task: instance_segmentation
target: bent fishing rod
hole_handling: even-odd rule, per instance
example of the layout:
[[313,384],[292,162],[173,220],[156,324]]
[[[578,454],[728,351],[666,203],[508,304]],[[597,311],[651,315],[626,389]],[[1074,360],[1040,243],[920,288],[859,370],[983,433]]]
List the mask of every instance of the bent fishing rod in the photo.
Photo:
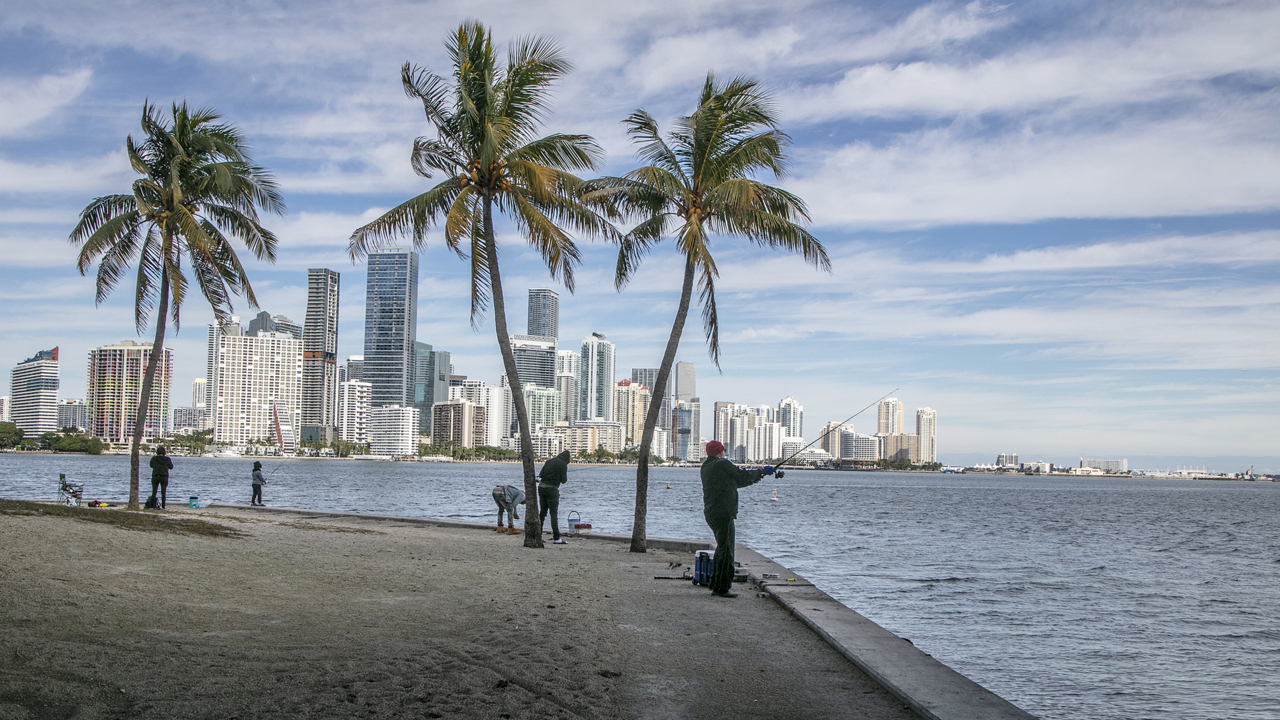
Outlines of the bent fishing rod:
[[783,474],[781,467],[815,444],[821,441],[825,437],[867,410],[897,392],[901,388],[895,388],[839,423],[837,426],[829,429],[812,442],[802,448],[789,457],[776,464],[779,469],[775,474],[775,477],[782,478]]

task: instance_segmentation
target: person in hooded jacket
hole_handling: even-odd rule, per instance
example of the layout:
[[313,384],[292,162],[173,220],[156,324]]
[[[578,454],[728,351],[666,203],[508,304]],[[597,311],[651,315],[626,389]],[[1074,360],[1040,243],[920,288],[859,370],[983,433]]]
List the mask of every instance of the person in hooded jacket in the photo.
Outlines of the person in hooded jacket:
[[174,465],[172,461],[168,456],[165,448],[161,446],[156,449],[156,454],[151,458],[149,463],[152,473],[151,479],[153,491],[151,496],[153,508],[166,509],[167,486],[169,482],[169,471],[173,469]]
[[544,523],[549,512],[551,517],[553,536],[553,544],[566,544],[565,540],[561,539],[558,523],[559,486],[567,482],[567,466],[571,459],[571,453],[566,450],[545,462],[539,474],[538,498],[540,505],[540,525]]
[[713,440],[705,445],[706,457],[700,470],[704,496],[704,517],[716,540],[710,589],[717,596],[731,598],[738,596],[730,591],[734,574],[735,522],[738,510],[738,489],[757,483],[765,476],[774,474],[774,468],[769,466],[756,470],[742,470],[722,455],[725,449],[722,443]]
[[259,461],[254,461],[251,479],[252,494],[251,505],[263,506],[262,499],[262,486],[266,483],[266,479],[262,471],[262,463]]

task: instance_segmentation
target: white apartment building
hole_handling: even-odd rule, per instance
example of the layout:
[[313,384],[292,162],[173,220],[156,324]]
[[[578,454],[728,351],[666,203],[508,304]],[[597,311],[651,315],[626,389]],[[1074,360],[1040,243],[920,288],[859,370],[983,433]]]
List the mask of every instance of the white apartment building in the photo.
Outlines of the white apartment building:
[[821,449],[827,452],[833,460],[839,461],[842,457],[842,433],[854,431],[853,425],[834,422],[828,422],[824,427],[817,445]]
[[47,432],[57,432],[57,395],[59,387],[58,347],[51,350],[38,352],[35,356],[17,364],[11,372],[11,402],[10,413],[11,421],[29,437],[33,438]]
[[369,418],[371,407],[372,384],[357,380],[350,380],[339,384],[339,438],[345,442],[364,444],[369,444]]
[[850,429],[839,432],[840,440],[840,450],[839,459],[846,460],[876,461],[880,459],[880,449],[881,442],[880,437],[858,433]]
[[245,334],[235,316],[225,325],[210,325],[208,332],[208,403],[214,442],[243,446],[255,441],[265,441],[288,451],[296,445],[301,409],[302,341],[289,333],[261,331],[255,336]]
[[795,437],[783,436],[781,443],[781,451],[779,457],[781,459],[788,458],[798,454],[807,444],[802,437]]
[[598,420],[583,421],[570,425],[560,424],[552,430],[565,436],[565,449],[575,454],[582,451],[593,452],[599,447],[603,447],[606,451],[617,454],[623,450],[624,429],[618,422]]
[[594,333],[582,342],[581,359],[581,367],[578,386],[579,396],[578,402],[579,406],[578,417],[579,421],[600,418],[611,422],[614,418],[613,412],[615,365],[615,346],[599,333]]
[[561,402],[562,398],[561,393],[555,389],[542,387],[532,382],[525,382],[523,395],[529,419],[530,431],[535,433],[538,428],[552,428],[561,420],[562,410]]
[[[152,353],[152,344],[126,340],[114,345],[91,349],[88,356],[85,407],[88,434],[112,444],[123,444],[131,441],[140,398],[143,378]],[[173,352],[166,347],[159,361],[150,394],[150,406],[143,429],[143,437],[153,439],[161,437],[169,430],[170,405],[169,400],[173,369]]]
[[[554,428],[543,428],[531,433],[531,442],[535,456],[542,458],[549,458],[559,454],[565,450],[566,435],[564,433],[556,432]],[[520,439],[516,437],[503,438],[503,448],[509,450],[520,451]]]
[[744,462],[762,462],[784,458],[782,452],[782,424],[775,422],[760,422],[748,432]]
[[660,458],[664,460],[672,456],[672,450],[670,440],[670,433],[667,428],[659,426],[654,428],[654,434],[651,442],[650,455],[651,458]]
[[419,410],[415,407],[404,407],[397,405],[387,405],[369,410],[368,433],[371,454],[399,456],[412,456],[418,453]]
[[803,407],[793,398],[789,396],[779,402],[777,413],[777,420],[782,426],[784,436],[798,438],[803,436]]
[[937,414],[933,409],[926,407],[917,409],[916,424],[916,431],[918,447],[918,463],[932,463],[937,462],[936,434]]
[[638,445],[642,440],[645,418],[650,406],[651,396],[649,388],[632,382],[627,378],[618,382],[615,387],[614,412],[614,419],[624,427],[624,446]]
[[0,396],[0,422],[11,422],[10,417],[10,396]]
[[183,435],[202,431],[208,428],[208,409],[204,407],[174,407],[172,411],[172,420],[170,424],[171,433]]
[[58,402],[58,424],[60,429],[68,427],[83,431],[87,428],[87,418],[85,401],[78,399],[63,399]]
[[474,440],[474,444],[466,447],[482,445],[500,447],[502,438],[514,434],[511,429],[516,420],[510,387],[506,384],[504,375],[504,384],[498,387],[485,385],[484,381],[474,380],[464,380],[462,385],[450,386],[448,390],[448,400],[466,399],[477,406],[485,408],[485,430]]
[[1079,468],[1095,468],[1109,474],[1122,474],[1128,472],[1127,459],[1115,460],[1093,459],[1087,459],[1081,458]]
[[208,388],[207,378],[198,378],[193,380],[192,387],[192,408],[207,408]]

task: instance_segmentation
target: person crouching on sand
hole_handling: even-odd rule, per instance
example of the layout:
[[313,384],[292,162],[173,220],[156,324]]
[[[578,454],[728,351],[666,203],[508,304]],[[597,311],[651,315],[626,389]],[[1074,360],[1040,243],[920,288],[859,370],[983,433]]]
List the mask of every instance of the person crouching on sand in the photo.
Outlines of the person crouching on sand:
[[505,512],[508,517],[509,530],[504,531],[510,534],[520,534],[520,530],[516,529],[514,523],[519,517],[515,506],[526,504],[526,498],[524,492],[514,485],[500,485],[493,488],[492,495],[494,500],[498,507],[498,519],[497,532],[504,533],[503,517]]
[[262,486],[266,484],[266,479],[262,471],[262,465],[260,461],[255,461],[253,465],[252,478],[252,492],[251,505],[262,506]]

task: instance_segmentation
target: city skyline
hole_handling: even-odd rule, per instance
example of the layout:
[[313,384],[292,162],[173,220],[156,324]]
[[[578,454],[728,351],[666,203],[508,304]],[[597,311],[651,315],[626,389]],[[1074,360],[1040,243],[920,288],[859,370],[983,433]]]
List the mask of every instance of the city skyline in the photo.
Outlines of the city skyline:
[[[642,106],[664,126],[688,108],[707,72],[757,75],[774,94],[783,128],[793,139],[787,188],[806,200],[834,268],[818,274],[799,260],[729,238],[715,238],[723,375],[708,361],[697,312],[692,312],[677,359],[697,365],[705,426],[716,398],[796,396],[805,402],[807,426],[837,421],[895,388],[909,408],[928,405],[946,419],[943,453],[988,458],[1008,449],[1064,463],[1082,457],[1161,457],[1170,466],[1230,455],[1233,469],[1264,456],[1277,470],[1280,396],[1280,140],[1275,90],[1280,51],[1270,36],[1280,10],[1269,4],[1184,4],[806,3],[792,7],[680,6],[673,25],[670,4],[540,8],[501,3],[476,11],[433,3],[295,6],[230,14],[146,2],[19,6],[0,21],[7,98],[0,112],[0,160],[8,171],[0,207],[1,388],[15,365],[37,349],[60,346],[72,359],[131,335],[133,293],[121,292],[95,308],[93,278],[79,276],[67,237],[81,209],[94,197],[119,192],[135,179],[122,149],[146,99],[213,107],[244,131],[258,163],[276,172],[291,213],[266,224],[281,238],[277,265],[245,260],[262,310],[300,322],[305,315],[305,268],[324,266],[344,273],[339,358],[362,353],[365,266],[345,257],[350,232],[426,186],[407,163],[410,145],[425,130],[420,107],[403,96],[397,70],[406,60],[438,71],[447,68],[440,39],[469,13],[491,24],[499,47],[529,32],[550,34],[577,68],[555,91],[545,129],[596,136],[607,154],[602,174],[622,174],[637,164],[620,119]],[[618,345],[618,368],[658,366],[676,306],[681,266],[670,241],[657,245],[623,293],[614,289],[615,246],[583,241],[574,294],[547,276],[545,263],[505,224],[496,228],[513,328],[528,288],[558,292],[560,339],[571,343],[598,330]],[[489,312],[471,328],[467,264],[446,250],[436,229],[425,233],[416,334],[489,383],[501,375]],[[212,314],[193,296],[165,342],[175,352],[175,388],[201,375],[203,330]],[[62,397],[82,397],[85,367],[62,363]],[[198,22],[209,41],[193,48],[174,29]],[[144,21],[160,30],[143,38],[131,31]],[[258,311],[237,300],[233,312],[249,319]]]

